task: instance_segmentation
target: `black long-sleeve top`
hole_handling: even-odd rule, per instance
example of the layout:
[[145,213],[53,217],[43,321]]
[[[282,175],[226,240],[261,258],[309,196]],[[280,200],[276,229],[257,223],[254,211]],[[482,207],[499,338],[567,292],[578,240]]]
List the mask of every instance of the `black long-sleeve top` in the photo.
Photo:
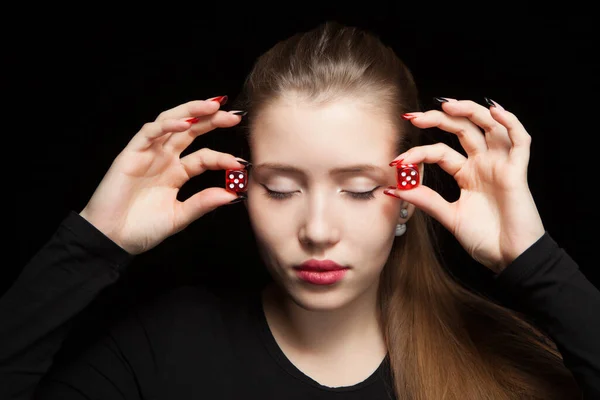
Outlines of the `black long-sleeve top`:
[[[114,283],[133,258],[79,215],[72,211],[62,222],[47,244],[31,259],[13,285],[0,300],[0,399],[249,399],[393,399],[387,356],[375,372],[365,380],[352,386],[333,388],[321,385],[297,369],[279,348],[266,322],[259,295],[229,293],[224,297],[202,286],[181,286],[156,298],[118,322],[74,360],[58,368],[52,363],[71,328],[71,321],[87,307],[103,289]],[[566,367],[572,372],[586,399],[600,399],[600,292],[586,278],[572,259],[546,234],[495,278],[498,285],[509,292],[522,311],[533,317],[558,345]]]

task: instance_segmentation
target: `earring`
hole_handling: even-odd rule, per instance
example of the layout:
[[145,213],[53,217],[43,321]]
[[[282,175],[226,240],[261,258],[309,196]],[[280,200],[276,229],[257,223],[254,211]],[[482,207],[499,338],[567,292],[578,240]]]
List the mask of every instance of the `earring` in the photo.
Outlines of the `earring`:
[[405,233],[407,229],[406,224],[398,224],[396,225],[395,236],[397,237],[401,236]]
[[[395,235],[396,237],[401,236],[406,232],[407,228],[406,224],[404,223],[400,223],[396,225]],[[404,208],[400,209],[400,214],[401,218],[407,218],[408,214],[408,210]]]

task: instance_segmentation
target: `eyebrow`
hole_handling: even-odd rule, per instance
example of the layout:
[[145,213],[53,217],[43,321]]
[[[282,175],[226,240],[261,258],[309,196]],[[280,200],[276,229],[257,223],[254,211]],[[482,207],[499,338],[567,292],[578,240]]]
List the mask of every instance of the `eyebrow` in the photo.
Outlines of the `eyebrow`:
[[[330,175],[340,175],[362,173],[368,173],[382,177],[386,175],[385,171],[381,168],[372,164],[356,164],[335,168],[329,171]],[[295,174],[296,175],[306,175],[301,169],[291,165],[279,163],[262,163],[252,167],[253,169],[258,170],[266,169],[279,172]]]

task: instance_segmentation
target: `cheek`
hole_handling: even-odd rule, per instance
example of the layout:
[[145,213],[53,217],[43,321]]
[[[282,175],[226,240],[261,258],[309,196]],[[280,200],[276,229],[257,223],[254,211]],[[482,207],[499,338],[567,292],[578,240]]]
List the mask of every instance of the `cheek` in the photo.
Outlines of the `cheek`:
[[355,243],[373,256],[373,253],[378,253],[387,251],[391,246],[393,242],[396,222],[385,207],[375,207],[369,212],[365,212],[361,214],[355,212],[356,217],[348,221],[346,226],[349,228],[347,235],[351,234],[352,238]]
[[271,202],[261,190],[254,185],[250,185],[248,189],[248,198],[246,202],[249,219],[255,234],[260,243],[269,247],[276,246],[278,242],[289,236],[291,229],[291,222],[288,215],[287,217],[280,207],[273,207]]
[[355,218],[349,218],[348,223],[351,227],[353,231],[364,236],[368,236],[375,235],[375,238],[379,239],[383,236],[387,236],[388,234],[395,225],[391,219],[387,217],[387,213],[383,213],[379,210],[371,210],[371,212],[355,213]]
[[394,233],[396,225],[395,221],[387,217],[385,213],[380,212],[373,215],[369,218],[360,219],[353,228],[354,233],[352,241],[353,243],[352,247],[360,251],[355,255],[361,258],[365,264],[369,266],[369,274],[379,274],[383,268],[390,254],[395,238]]

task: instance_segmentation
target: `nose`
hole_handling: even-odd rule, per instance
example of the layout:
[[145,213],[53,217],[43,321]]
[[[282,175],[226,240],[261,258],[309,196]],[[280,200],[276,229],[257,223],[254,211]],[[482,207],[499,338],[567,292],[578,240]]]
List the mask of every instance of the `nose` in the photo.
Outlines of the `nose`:
[[325,249],[333,245],[340,240],[340,231],[336,216],[331,203],[323,196],[312,196],[307,202],[305,207],[299,232],[299,241],[308,247]]

